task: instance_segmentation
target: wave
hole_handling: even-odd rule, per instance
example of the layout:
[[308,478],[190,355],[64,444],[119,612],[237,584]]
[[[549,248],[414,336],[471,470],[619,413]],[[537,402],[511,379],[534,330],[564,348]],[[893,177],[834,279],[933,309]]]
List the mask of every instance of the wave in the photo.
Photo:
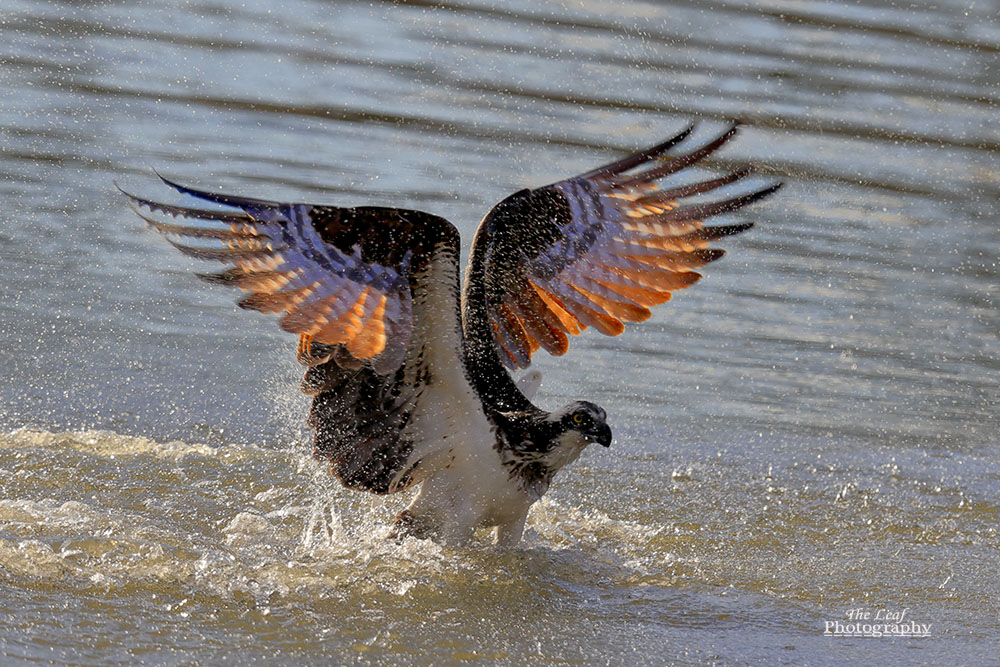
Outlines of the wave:
[[8,478],[0,504],[0,578],[13,585],[67,586],[104,592],[170,587],[227,598],[251,598],[257,601],[286,596],[308,600],[366,590],[401,596],[422,585],[469,582],[506,575],[508,581],[550,579],[581,583],[598,575],[641,575],[649,570],[648,546],[665,528],[614,519],[601,512],[581,510],[560,500],[546,498],[532,510],[525,542],[515,550],[493,548],[486,533],[473,549],[452,548],[410,538],[397,542],[385,538],[393,516],[408,499],[405,495],[386,498],[343,490],[298,444],[281,449],[250,445],[213,446],[179,441],[159,442],[146,437],[102,431],[52,432],[26,428],[0,435],[0,467]]

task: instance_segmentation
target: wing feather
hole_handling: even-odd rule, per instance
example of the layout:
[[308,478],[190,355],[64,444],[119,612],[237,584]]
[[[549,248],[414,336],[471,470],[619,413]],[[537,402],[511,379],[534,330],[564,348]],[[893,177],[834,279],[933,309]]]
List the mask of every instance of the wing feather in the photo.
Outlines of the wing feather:
[[[240,307],[268,313],[285,313],[279,323],[287,331],[313,337],[318,344],[343,345],[355,360],[372,362],[386,373],[402,362],[410,337],[411,290],[409,280],[414,252],[421,253],[426,261],[428,249],[418,230],[431,215],[394,209],[338,209],[301,204],[288,204],[208,192],[184,186],[161,177],[164,182],[184,194],[236,210],[212,210],[165,204],[128,194],[135,206],[186,221],[186,225],[139,215],[183,254],[197,259],[222,262],[232,267],[221,273],[198,275],[211,282],[237,287],[250,293],[238,302]],[[396,237],[400,241],[389,250],[364,239],[378,239],[377,231]],[[175,237],[190,239],[191,243],[178,242]]]
[[[198,275],[210,282],[239,288],[247,293],[237,304],[243,308],[279,314],[281,328],[300,335],[299,360],[307,366],[302,389],[314,397],[309,420],[315,430],[314,452],[346,486],[385,494],[401,490],[439,471],[451,447],[482,447],[483,439],[455,442],[446,438],[455,433],[491,433],[488,421],[467,376],[458,303],[459,232],[447,221],[422,212],[370,207],[348,209],[268,201],[202,191],[162,179],[178,191],[225,208],[220,211],[179,206],[128,195],[135,206],[178,221],[158,219],[136,212],[185,256],[228,264],[222,272]],[[524,330],[512,307],[501,303],[505,325],[513,329],[511,346],[524,362],[538,345]]]
[[[684,151],[695,128],[689,127],[664,142],[575,177],[545,187],[516,193],[496,206],[483,221],[474,246],[470,279],[482,280],[486,286],[477,292],[472,285],[466,299],[467,333],[492,336],[508,368],[526,368],[533,350],[525,341],[532,338],[551,354],[564,354],[568,348],[568,335],[576,335],[589,326],[611,336],[622,333],[625,322],[639,322],[651,317],[650,307],[669,301],[672,292],[688,287],[702,277],[696,270],[724,256],[724,250],[710,247],[712,242],[751,229],[752,222],[705,227],[706,218],[735,212],[777,191],[779,183],[712,199],[702,199],[742,183],[753,171],[748,167],[710,178],[685,178],[686,173],[737,135],[739,124],[734,124],[713,139]],[[487,329],[477,315],[476,300],[483,300],[490,313],[504,312],[503,322]],[[517,328],[510,316],[521,322]]]

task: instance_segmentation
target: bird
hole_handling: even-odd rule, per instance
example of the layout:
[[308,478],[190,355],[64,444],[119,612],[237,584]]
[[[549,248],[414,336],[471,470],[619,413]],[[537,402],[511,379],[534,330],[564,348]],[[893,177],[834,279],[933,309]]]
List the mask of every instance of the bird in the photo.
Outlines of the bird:
[[735,122],[706,142],[694,142],[695,123],[653,146],[565,180],[513,193],[489,210],[475,232],[463,281],[459,268],[460,236],[455,226],[442,217],[413,209],[371,206],[346,207],[270,201],[195,189],[158,175],[166,185],[200,203],[196,206],[169,204],[124,192],[136,213],[184,255],[225,265],[221,272],[196,274],[202,279],[244,291],[239,307],[279,315],[282,330],[298,335],[296,358],[305,368],[301,390],[312,397],[308,420],[313,436],[312,452],[346,488],[387,495],[418,488],[410,503],[399,512],[387,535],[466,545],[484,528],[497,544],[508,548],[521,542],[529,510],[548,490],[558,472],[578,458],[590,443],[610,447],[613,435],[604,408],[582,399],[550,412],[533,403],[541,374],[528,367],[539,348],[557,357],[567,352],[570,338],[592,328],[605,335],[621,335],[627,322],[641,322],[651,317],[651,309],[700,279],[698,269],[724,256],[713,242],[749,230],[753,222],[705,225],[706,218],[732,213],[777,191],[781,182],[746,189],[752,166],[706,178],[703,160],[735,137],[742,123]]

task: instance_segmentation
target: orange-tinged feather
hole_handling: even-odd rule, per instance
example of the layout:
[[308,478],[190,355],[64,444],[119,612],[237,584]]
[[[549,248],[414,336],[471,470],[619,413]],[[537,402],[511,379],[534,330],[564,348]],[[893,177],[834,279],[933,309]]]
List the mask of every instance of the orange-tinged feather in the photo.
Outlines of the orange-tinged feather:
[[252,291],[273,292],[280,289],[297,276],[298,272],[291,274],[282,273],[271,271],[269,272],[261,272],[249,274],[238,283],[238,287],[247,291]]
[[560,323],[567,332],[574,335],[579,335],[585,327],[579,321],[561,302],[558,298],[529,280],[528,282],[549,309],[558,319]]
[[247,309],[252,309],[267,313],[275,313],[292,309],[312,292],[319,282],[293,290],[282,292],[255,292],[239,301],[239,307]]
[[611,300],[603,296],[590,291],[576,285],[570,285],[577,291],[605,310],[607,314],[619,320],[632,321],[638,322],[648,320],[652,313],[645,307]]
[[[502,353],[506,355],[509,360],[509,366],[517,366],[517,359],[507,348],[503,341],[503,336],[495,336],[494,340]],[[494,330],[499,330],[495,321],[493,324]]]
[[636,255],[624,253],[619,256],[625,259],[661,269],[666,271],[683,272],[702,267],[724,254],[722,250],[717,249],[684,253],[665,252],[661,254]]
[[228,226],[232,232],[243,235],[255,236],[256,237],[261,235],[254,226],[246,223],[232,223]]
[[614,336],[621,334],[625,328],[624,324],[619,320],[604,313],[601,313],[582,305],[577,304],[573,304],[574,310],[582,317],[586,317],[592,321],[594,327],[604,334]]
[[520,319],[516,316],[507,304],[501,302],[492,310],[498,319],[499,326],[503,328],[512,344],[517,346],[518,351],[522,352],[522,356],[526,356],[530,359],[531,350],[528,341],[528,335],[525,330]]
[[662,304],[670,300],[671,296],[671,292],[667,291],[656,291],[642,287],[620,285],[616,283],[607,282],[597,279],[593,280],[607,289],[623,296],[643,306],[653,306]]
[[366,302],[371,288],[366,286],[353,305],[349,308],[339,317],[323,326],[314,336],[317,341],[331,345],[338,344],[345,344],[352,340],[358,334],[362,328]]
[[247,273],[256,272],[276,271],[284,262],[284,259],[279,255],[266,255],[244,259],[233,263],[233,264]]
[[540,345],[550,353],[557,356],[564,353],[568,348],[568,342],[560,320],[541,299],[535,290],[527,285],[527,282],[522,279],[519,286],[511,290],[504,299],[511,307],[519,318],[526,332],[538,341]]
[[529,348],[529,356],[532,355],[541,347],[539,342],[531,334],[527,334],[527,340]]
[[[282,320],[282,327],[289,331],[295,331],[306,334],[313,335],[317,334],[328,322],[327,316],[333,306],[339,299],[339,293],[327,297],[306,307],[290,311]],[[328,342],[323,339],[319,342]]]
[[[537,309],[518,314],[519,319],[527,335],[539,345],[544,347],[548,352],[557,356],[565,352],[568,346],[568,342],[565,334],[561,329],[561,325],[558,320],[545,305],[541,303],[540,308],[544,308],[544,313],[540,313]],[[555,323],[549,321],[555,319]],[[544,317],[547,313],[549,318]]]
[[345,328],[352,332],[351,338],[357,335],[362,329],[369,296],[371,290],[371,286],[365,286],[361,293],[351,308],[345,314],[346,317]]
[[642,217],[630,216],[629,220],[622,223],[623,228],[644,234],[661,237],[677,236],[693,232],[703,228],[702,221],[682,221],[660,222],[653,216]]
[[709,245],[709,241],[702,239],[698,239],[689,235],[681,237],[654,237],[648,236],[630,239],[630,243],[646,247],[678,252],[691,252],[695,250],[707,248]]
[[615,271],[641,286],[660,291],[672,291],[687,288],[701,278],[701,274],[692,271],[688,272],[671,272],[652,268],[648,270],[638,270],[622,268],[617,268]]
[[356,337],[347,344],[348,351],[357,359],[367,359],[380,353],[384,350],[386,342],[384,319],[385,309],[387,299],[386,295],[382,295],[370,317],[369,317]]

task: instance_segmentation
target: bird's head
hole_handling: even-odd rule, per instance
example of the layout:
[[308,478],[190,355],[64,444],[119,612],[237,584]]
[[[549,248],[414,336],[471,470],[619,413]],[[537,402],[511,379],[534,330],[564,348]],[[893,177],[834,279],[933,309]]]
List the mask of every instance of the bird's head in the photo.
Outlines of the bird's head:
[[582,447],[593,442],[597,442],[605,447],[609,447],[612,439],[611,430],[606,421],[606,412],[601,408],[593,403],[586,401],[576,401],[550,414],[549,419],[559,424],[563,440],[578,444]]
[[611,428],[607,425],[605,411],[591,402],[578,401],[553,412],[536,411],[531,413],[497,413],[493,416],[498,422],[502,436],[502,444],[500,450],[502,461],[512,469],[511,477],[517,477],[521,482],[525,491],[536,500],[545,492],[553,476],[564,467],[576,460],[589,443],[596,442],[606,447],[610,446],[612,438]]

